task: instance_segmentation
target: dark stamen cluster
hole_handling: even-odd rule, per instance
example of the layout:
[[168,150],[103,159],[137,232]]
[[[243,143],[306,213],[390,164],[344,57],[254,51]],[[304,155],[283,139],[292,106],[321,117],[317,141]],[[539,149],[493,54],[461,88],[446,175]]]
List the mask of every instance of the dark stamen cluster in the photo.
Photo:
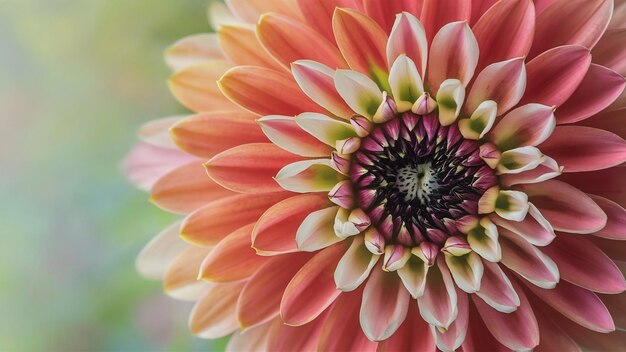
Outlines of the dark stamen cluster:
[[436,114],[421,116],[410,113],[405,113],[375,128],[368,137],[363,138],[360,150],[354,154],[350,174],[360,207],[369,214],[372,222],[389,242],[413,246],[425,241],[441,244],[451,235],[456,233],[455,220],[469,214],[476,214],[478,201],[485,190],[496,184],[496,178],[491,170],[480,157],[478,142],[464,139],[455,124],[451,126],[441,126]]

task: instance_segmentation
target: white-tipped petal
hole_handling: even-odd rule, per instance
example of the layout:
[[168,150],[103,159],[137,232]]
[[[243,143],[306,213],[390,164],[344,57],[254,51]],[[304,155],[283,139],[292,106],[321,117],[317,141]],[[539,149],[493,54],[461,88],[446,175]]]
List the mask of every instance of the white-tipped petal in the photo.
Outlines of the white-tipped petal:
[[375,264],[379,261],[380,255],[373,255],[366,247],[363,237],[359,236],[354,238],[352,243],[339,262],[334,273],[334,279],[338,289],[347,292],[355,290],[366,280]]
[[483,265],[480,256],[474,252],[470,252],[467,254],[459,256],[452,255],[445,252],[445,260],[455,282],[459,288],[468,293],[473,293],[479,290],[483,273]]
[[334,76],[334,80],[337,91],[346,103],[351,107],[353,111],[360,115],[373,119],[383,102],[383,93],[375,82],[365,75],[354,71],[346,70],[337,70]]
[[296,233],[296,239],[297,246],[300,251],[314,252],[327,247],[344,239],[336,236],[333,227],[335,218],[339,207],[335,206],[316,211],[308,215],[301,224]]
[[497,104],[493,101],[489,100],[481,103],[468,119],[463,119],[458,122],[460,133],[467,139],[478,140],[484,137],[492,128],[497,116]]
[[400,55],[405,55],[413,61],[417,68],[419,75],[423,78],[426,71],[428,52],[428,43],[425,30],[420,21],[413,15],[407,12],[403,12],[396,15],[396,19],[393,26],[388,42],[386,50],[389,64],[393,64]]
[[499,163],[496,168],[497,174],[518,174],[525,171],[533,170],[543,163],[544,159],[544,155],[538,148],[531,146],[526,146],[505,151],[501,154]]
[[405,112],[411,110],[416,101],[423,95],[424,91],[423,81],[419,74],[418,70],[414,61],[409,58],[405,55],[400,55],[393,64],[390,71],[389,81],[398,112]]
[[472,250],[486,260],[493,262],[497,262],[501,260],[501,248],[498,239],[498,235],[497,226],[491,222],[487,217],[481,219],[479,223],[467,233],[467,240]]
[[448,126],[455,122],[460,113],[465,97],[465,89],[460,80],[454,79],[448,79],[443,82],[439,88],[436,98],[437,104],[439,110],[438,114],[440,123],[444,126]]
[[343,176],[333,169],[329,159],[316,159],[310,160],[299,161],[288,165],[279,171],[275,178],[279,185],[286,190],[299,193],[318,192],[330,191],[342,180]]
[[304,113],[299,115],[295,119],[296,123],[304,130],[322,142],[330,146],[335,147],[337,142],[338,141],[357,136],[351,124],[342,121],[336,120],[322,114],[316,113]]
[[387,245],[385,248],[383,263],[382,269],[386,271],[395,271],[403,267],[407,262],[411,256],[411,250],[403,245]]

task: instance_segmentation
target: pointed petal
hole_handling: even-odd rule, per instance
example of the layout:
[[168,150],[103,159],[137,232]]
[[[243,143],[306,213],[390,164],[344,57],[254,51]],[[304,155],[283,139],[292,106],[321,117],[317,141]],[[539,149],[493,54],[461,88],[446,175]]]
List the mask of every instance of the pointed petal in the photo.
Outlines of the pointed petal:
[[296,234],[298,229],[304,220],[310,213],[324,208],[328,208],[329,204],[328,198],[323,194],[304,194],[289,198],[275,204],[260,216],[254,229],[252,237],[252,245],[260,255],[271,255],[280,253],[296,251]]
[[533,203],[529,203],[529,215],[523,221],[511,221],[503,219],[499,217],[492,217],[494,223],[520,236],[530,243],[536,246],[546,246],[552,242],[556,236],[550,222],[546,220]]
[[309,160],[300,161],[287,165],[278,172],[275,178],[282,188],[286,190],[298,193],[321,192],[332,190],[339,181],[343,178],[337,171],[333,169],[329,159],[313,159]]
[[501,154],[500,162],[496,168],[496,174],[518,174],[522,172],[534,169],[544,162],[544,155],[538,148],[530,146],[523,147],[507,150]]
[[390,71],[389,81],[398,112],[405,112],[411,110],[414,104],[424,92],[424,88],[423,83],[416,66],[414,62],[404,54],[401,54],[393,64]]
[[580,45],[591,49],[598,41],[608,26],[613,10],[613,0],[558,0],[537,16],[533,46],[530,53],[530,58],[534,57],[547,50],[562,45]]
[[296,123],[304,130],[322,142],[334,147],[336,146],[337,142],[343,140],[357,136],[355,131],[352,125],[342,121],[336,120],[322,114],[310,113],[305,113],[298,115],[295,119]]
[[459,21],[466,21],[470,19],[471,13],[471,3],[466,1],[446,0],[424,0],[420,17],[421,21],[424,26],[429,43],[432,42],[435,36],[443,26],[449,23]]
[[523,350],[530,350],[539,344],[540,339],[537,321],[530,304],[526,297],[516,284],[514,287],[515,291],[519,293],[520,305],[518,309],[511,313],[502,313],[495,310],[477,297],[473,296],[471,297],[485,325],[497,340],[508,348],[516,351]]
[[328,66],[332,68],[345,67],[345,63],[338,48],[314,30],[303,23],[287,16],[269,13],[262,15],[257,25],[257,37],[265,49],[285,67],[289,68],[292,62],[303,59],[311,60]]
[[357,11],[349,9],[336,8],[333,17],[333,29],[337,45],[351,69],[367,74],[379,70],[384,70],[388,67],[386,57],[386,46],[388,38],[386,34],[375,21],[363,14]]
[[265,13],[274,12],[294,18],[301,19],[302,15],[296,1],[290,0],[274,0],[270,1],[264,0],[226,0],[226,3],[231,11],[245,21],[254,24],[258,22],[260,16]]
[[[616,29],[606,31],[598,43],[593,49],[592,53],[595,63],[610,69],[622,75],[626,75],[626,51],[620,43],[624,43],[626,40],[626,28]],[[626,5],[622,7],[626,10]]]
[[475,111],[482,102],[488,100],[492,100],[496,102],[498,107],[498,115],[501,115],[516,105],[521,99],[526,88],[526,71],[523,58],[517,58],[487,66],[477,77],[470,91],[467,101],[466,107],[468,111]]
[[425,290],[427,273],[429,268],[428,264],[423,261],[416,256],[412,256],[404,266],[397,271],[405,286],[414,299],[423,295]]
[[380,24],[384,31],[388,33],[392,30],[394,23],[394,19],[397,19],[397,14],[405,13],[416,17],[421,11],[423,0],[394,0],[390,1],[386,0],[363,0],[365,10],[366,14]]
[[443,328],[448,328],[452,322],[456,319],[458,313],[457,306],[457,297],[453,280],[443,258],[437,259],[437,265],[433,265],[428,272],[426,285],[424,295],[417,299],[420,313],[424,320],[430,324]]
[[148,243],[141,251],[136,260],[135,265],[138,272],[146,278],[155,279],[162,279],[167,269],[177,256],[186,249],[189,245],[183,241],[179,236],[180,222],[176,222],[163,230]]
[[242,193],[254,193],[277,192],[283,190],[280,186],[273,178],[283,167],[289,164],[300,160],[302,158],[285,151],[270,143],[256,143],[252,144],[247,144],[232,148],[217,155],[210,160],[205,165],[206,169],[209,175],[215,182],[228,189]]
[[601,207],[603,211],[607,214],[607,223],[605,227],[592,235],[609,239],[622,240],[626,240],[626,210],[618,204],[608,199],[599,196],[589,195],[597,205]]
[[236,331],[229,340],[225,350],[227,352],[232,352],[251,351],[255,349],[264,349],[268,342],[268,335],[272,326],[273,325],[268,323],[250,329],[243,332],[239,331]]
[[480,59],[479,70],[492,63],[503,61],[519,57],[525,57],[528,53],[533,42],[533,36],[535,24],[535,10],[532,1],[506,0],[497,2],[484,13],[473,27],[472,30],[476,36],[476,39],[480,48]]
[[377,351],[382,352],[413,351],[427,351],[431,352],[436,350],[434,339],[428,327],[428,325],[419,315],[414,313],[418,308],[414,300],[409,303],[409,312],[404,322],[394,334],[389,338],[380,342]]
[[[314,351],[318,343],[322,327],[328,316],[330,309],[327,309],[313,321],[302,326],[290,326],[284,323],[280,317],[276,319],[271,323],[272,327],[269,333],[268,343],[266,351]],[[254,347],[250,351],[258,350],[263,347]]]
[[[501,249],[498,240],[498,234],[497,227],[487,218],[483,218],[477,226],[470,230],[467,234],[467,240],[472,250],[487,260],[493,262],[498,262],[501,258]],[[498,215],[496,218],[501,219]]]
[[428,71],[426,82],[432,91],[437,91],[444,80],[448,79],[459,79],[465,88],[467,86],[474,75],[478,63],[479,51],[478,44],[474,35],[466,22],[454,22],[445,25],[437,34],[434,38],[430,50]]
[[545,105],[537,104],[528,104],[515,109],[503,117],[496,125],[491,135],[491,139],[502,151],[524,146],[536,146],[544,142],[552,133],[556,125],[556,121],[554,115],[554,108]]
[[383,101],[383,94],[377,84],[366,76],[358,72],[346,70],[337,70],[334,76],[335,86],[339,94],[352,110],[358,114],[372,119],[375,115]]
[[379,259],[380,255],[373,255],[366,247],[362,236],[356,236],[354,240],[337,265],[334,274],[334,278],[337,289],[348,292],[356,289],[367,279],[372,269]]
[[166,50],[165,55],[165,61],[170,68],[175,71],[179,71],[191,66],[212,60],[218,60],[226,58],[220,49],[217,38],[215,34],[197,34],[186,37],[179,40]]
[[334,76],[335,72],[334,70],[317,62],[305,60],[300,60],[292,63],[291,67],[292,73],[301,90],[313,101],[333,114],[344,119],[349,119],[354,113],[344,101],[335,88]]
[[306,157],[324,157],[330,155],[332,148],[315,138],[298,126],[295,119],[290,116],[269,115],[263,117],[257,121],[263,132],[274,144],[291,153]]
[[305,19],[309,25],[317,30],[329,40],[334,43],[335,39],[332,26],[332,19],[335,8],[361,9],[361,1],[353,0],[296,0],[302,13],[306,14]]
[[211,286],[205,295],[194,307],[191,313],[189,321],[190,330],[197,336],[208,339],[217,339],[229,335],[237,329],[237,323],[235,313],[236,303],[243,284],[241,283],[231,283],[227,284],[218,284]]
[[268,258],[257,255],[255,251],[251,247],[251,236],[254,225],[254,222],[231,233],[218,243],[204,260],[201,265],[199,274],[199,278],[206,281],[215,282],[230,282],[243,280],[251,276],[257,269],[260,266],[266,262]]
[[333,277],[333,271],[338,262],[345,250],[344,244],[338,244],[327,248],[319,252],[302,267],[295,275],[285,290],[281,302],[280,307],[281,317],[285,324],[293,326],[300,326],[310,322],[316,318],[340,295],[341,291],[336,289]]
[[191,301],[198,301],[206,292],[210,285],[203,281],[199,281],[198,276],[200,265],[211,249],[204,247],[189,246],[184,251],[180,252],[170,264],[163,277],[163,288],[166,294],[178,300]]
[[336,236],[334,229],[334,223],[337,212],[340,208],[336,206],[323,209],[313,212],[306,217],[298,229],[296,236],[296,240],[297,246],[300,251],[314,252],[332,245],[343,240],[341,237]]
[[468,295],[464,292],[457,290],[458,304],[457,302],[458,310],[458,315],[455,320],[445,332],[438,329],[434,326],[431,326],[431,331],[435,337],[436,345],[443,351],[454,351],[458,349],[465,339],[468,328],[469,316],[469,308]]
[[221,92],[233,102],[247,110],[260,115],[269,115],[276,114],[293,116],[305,111],[324,112],[321,108],[302,93],[291,75],[268,68],[252,66],[238,66],[225,73],[220,79],[218,83]]
[[579,172],[600,170],[623,164],[626,160],[626,141],[620,137],[610,132],[604,130],[579,126],[558,126],[547,141],[541,145],[542,151],[556,160],[558,164],[564,167],[563,172]]
[[388,63],[394,63],[399,56],[405,55],[413,61],[418,71],[419,77],[425,77],[426,69],[428,58],[428,43],[425,31],[421,23],[415,16],[407,12],[402,12],[395,15],[395,22],[388,41],[386,50]]
[[497,114],[497,104],[493,101],[488,100],[481,103],[468,119],[463,119],[459,121],[458,126],[461,133],[466,139],[478,140],[484,137],[492,128],[495,122]]
[[395,332],[405,319],[407,314],[410,297],[398,276],[394,273],[388,273],[376,267],[372,272],[363,292],[363,300],[361,304],[360,317],[361,326],[366,336],[373,341],[381,341],[387,339]]
[[257,38],[254,28],[240,24],[228,24],[220,27],[218,34],[220,47],[224,54],[230,61],[239,66],[244,65],[251,65],[270,68],[281,71],[284,68],[262,47]]
[[234,107],[222,93],[219,88],[217,82],[224,73],[231,68],[231,64],[222,60],[213,60],[190,66],[176,73],[169,79],[169,86],[172,93],[180,103],[190,110],[197,112],[230,109]]
[[458,256],[447,254],[445,256],[445,260],[448,267],[457,286],[462,290],[468,293],[474,293],[479,290],[483,273],[483,264],[479,255],[474,252],[471,252],[465,255]]
[[149,144],[153,146],[167,148],[177,148],[171,137],[169,131],[171,127],[185,118],[190,117],[187,115],[167,117],[149,121],[141,126],[138,135],[139,139],[144,143]]
[[506,313],[510,313],[516,310],[521,304],[520,299],[511,282],[507,276],[502,270],[499,264],[484,261],[484,270],[480,289],[476,294],[486,303],[493,308],[500,312]]
[[436,97],[438,109],[439,110],[438,115],[439,120],[442,126],[448,126],[455,122],[460,113],[465,97],[465,90],[462,83],[458,80],[454,79],[448,79],[443,82],[439,88]]
[[502,247],[502,262],[505,266],[514,271],[535,285],[545,289],[553,289],[559,282],[559,273],[557,265],[546,255],[541,251],[523,239],[503,228],[500,228],[500,243]]
[[223,151],[242,144],[267,142],[268,141],[259,128],[255,121],[256,116],[247,112],[241,111],[220,111],[200,114],[190,117],[179,122],[171,127],[172,138],[178,147],[190,153],[203,158],[210,158]]
[[219,185],[210,179],[201,163],[197,162],[193,162],[180,167],[160,178],[152,187],[150,200],[155,203],[159,207],[168,211],[179,213],[188,213],[197,209],[210,202],[235,194]]
[[181,236],[188,241],[200,245],[214,245],[229,234],[241,227],[241,224],[248,224],[254,222],[271,206],[289,196],[289,193],[283,192],[278,193],[258,194],[245,194],[230,196],[210,203],[190,214],[183,222],[181,229]]
[[608,294],[617,294],[626,291],[626,280],[616,265],[604,252],[591,242],[583,238],[571,235],[559,234],[555,241],[543,250],[551,257],[559,267],[561,278],[571,283],[591,291]]

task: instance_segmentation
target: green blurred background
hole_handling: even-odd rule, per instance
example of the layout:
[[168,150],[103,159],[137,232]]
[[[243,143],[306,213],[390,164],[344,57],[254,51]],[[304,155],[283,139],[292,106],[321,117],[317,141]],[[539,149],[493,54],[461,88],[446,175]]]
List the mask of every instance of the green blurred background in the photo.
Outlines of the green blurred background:
[[224,341],[216,343],[191,338],[186,326],[189,305],[173,301],[162,294],[159,282],[145,281],[134,269],[135,256],[146,242],[174,218],[148,203],[147,196],[125,181],[120,162],[136,140],[135,134],[142,123],[154,118],[179,113],[183,110],[168,93],[166,82],[169,72],[162,59],[162,51],[177,39],[186,35],[209,30],[206,19],[206,0],[88,0],[0,0],[0,351],[84,351],[211,350],[223,348]]

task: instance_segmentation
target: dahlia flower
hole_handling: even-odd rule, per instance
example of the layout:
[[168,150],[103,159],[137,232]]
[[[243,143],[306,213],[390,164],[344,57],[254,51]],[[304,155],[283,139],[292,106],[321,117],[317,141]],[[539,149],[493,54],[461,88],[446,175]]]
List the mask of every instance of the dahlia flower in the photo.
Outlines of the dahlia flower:
[[129,177],[150,191],[154,204],[185,217],[158,235],[141,253],[137,267],[146,276],[162,279],[170,296],[196,302],[190,318],[191,332],[209,340],[233,334],[228,350],[416,351],[583,350],[620,350],[626,347],[626,227],[625,142],[626,0],[229,0],[211,5],[210,13],[216,33],[184,37],[166,52],[166,60],[175,72],[169,81],[172,93],[194,115],[157,120],[141,128],[141,142],[128,158]]

